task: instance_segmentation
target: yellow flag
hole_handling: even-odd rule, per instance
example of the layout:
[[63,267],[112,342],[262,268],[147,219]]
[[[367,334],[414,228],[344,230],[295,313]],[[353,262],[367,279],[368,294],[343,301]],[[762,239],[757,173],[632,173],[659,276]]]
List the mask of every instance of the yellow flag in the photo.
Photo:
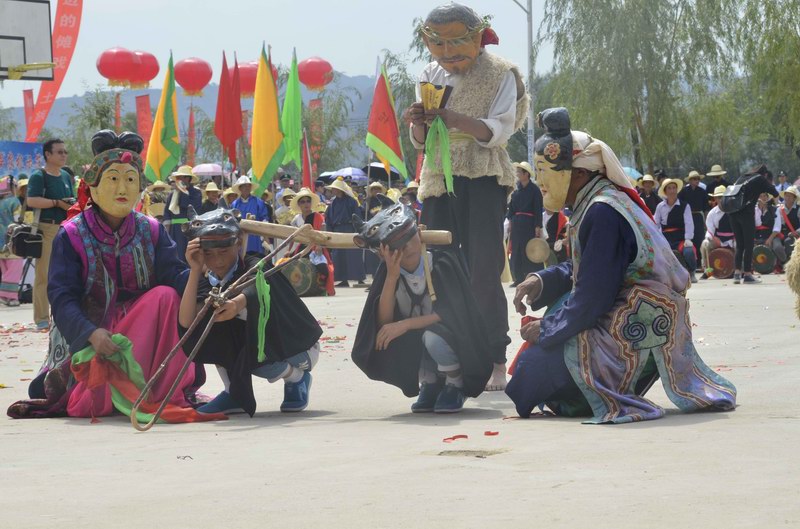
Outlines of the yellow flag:
[[251,158],[253,177],[260,185],[265,186],[270,182],[277,171],[284,157],[283,134],[281,130],[277,90],[270,63],[263,45],[258,67],[254,98],[253,115],[251,133]]
[[165,181],[175,166],[180,163],[181,147],[178,122],[177,103],[172,55],[171,53],[159,103],[153,125],[147,151],[145,173],[149,181],[154,182],[158,180]]

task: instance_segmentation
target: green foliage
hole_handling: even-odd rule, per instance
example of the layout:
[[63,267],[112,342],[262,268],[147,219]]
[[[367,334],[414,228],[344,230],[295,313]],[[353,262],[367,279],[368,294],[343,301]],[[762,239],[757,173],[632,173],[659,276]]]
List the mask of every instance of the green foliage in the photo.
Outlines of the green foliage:
[[[73,103],[71,107],[72,112],[67,122],[68,126],[64,129],[55,131],[46,137],[56,136],[63,139],[69,151],[68,164],[75,170],[76,174],[82,174],[82,167],[89,164],[94,157],[91,150],[91,138],[98,131],[102,129],[113,129],[115,111],[114,92],[105,90],[99,85],[92,90],[87,92],[81,104]],[[40,138],[45,136],[41,133]]]
[[4,109],[0,104],[0,141],[6,140],[7,141],[20,141],[17,123],[12,119],[10,109]]

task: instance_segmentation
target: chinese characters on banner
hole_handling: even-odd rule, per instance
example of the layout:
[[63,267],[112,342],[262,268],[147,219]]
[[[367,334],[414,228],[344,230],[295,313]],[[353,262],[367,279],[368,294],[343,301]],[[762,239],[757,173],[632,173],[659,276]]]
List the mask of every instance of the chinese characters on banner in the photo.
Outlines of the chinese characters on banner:
[[55,21],[52,36],[54,71],[54,80],[42,82],[27,130],[26,138],[27,142],[35,141],[44,125],[67,71],[76,45],[80,27],[83,0],[58,0]]

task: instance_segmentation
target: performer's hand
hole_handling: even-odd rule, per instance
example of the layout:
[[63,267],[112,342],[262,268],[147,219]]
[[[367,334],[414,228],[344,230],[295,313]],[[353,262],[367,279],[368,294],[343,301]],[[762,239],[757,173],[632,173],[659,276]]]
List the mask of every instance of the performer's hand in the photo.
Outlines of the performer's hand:
[[[539,276],[535,275],[531,275],[517,286],[513,303],[518,314],[522,315],[526,315],[527,305],[531,304],[541,294],[543,286]],[[525,300],[523,304],[523,299]]]
[[522,326],[521,331],[520,331],[522,339],[526,341],[530,344],[534,344],[538,342],[539,337],[541,330],[541,320],[535,320],[531,322]]
[[684,247],[688,247],[690,248],[694,246],[692,241],[690,240],[685,240],[684,243]]
[[98,328],[89,336],[89,341],[97,354],[104,356],[109,356],[114,354],[119,351],[119,346],[113,342],[111,333],[107,330],[102,328]]
[[722,247],[722,243],[721,239],[718,238],[720,237],[714,236],[712,239],[712,245],[716,248]]
[[403,249],[391,250],[388,245],[381,245],[381,255],[383,258],[387,268],[387,277],[395,279],[399,277],[400,273],[400,264],[403,254]]
[[405,321],[400,321],[387,324],[382,327],[378,333],[376,341],[376,350],[386,350],[391,342],[408,331]]
[[445,125],[448,129],[453,128],[457,128],[457,121],[460,117],[462,115],[447,108],[443,109],[431,109],[425,111],[425,118],[426,122],[430,123],[437,117],[441,117]]
[[185,255],[187,263],[188,263],[191,269],[198,270],[202,270],[204,263],[204,255],[200,245],[200,238],[196,238],[188,242]]
[[420,102],[415,102],[408,107],[404,113],[404,120],[409,123],[413,125],[418,126],[424,125],[425,121],[425,112],[423,104]]
[[227,300],[224,304],[215,311],[216,315],[216,321],[221,322],[228,321],[236,317],[246,306],[246,299],[244,294],[240,294],[231,300]]

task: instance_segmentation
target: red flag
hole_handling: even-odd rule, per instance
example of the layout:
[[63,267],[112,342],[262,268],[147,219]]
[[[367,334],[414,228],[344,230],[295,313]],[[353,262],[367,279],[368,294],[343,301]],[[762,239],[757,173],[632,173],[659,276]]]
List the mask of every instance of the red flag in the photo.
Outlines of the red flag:
[[238,74],[238,69],[234,69],[234,77],[233,82],[230,78],[226,57],[223,51],[223,64],[220,79],[214,130],[216,136],[227,153],[231,163],[235,168],[237,163],[236,148],[236,142],[243,134],[241,119],[241,107],[239,99]]
[[188,128],[187,139],[187,151],[186,156],[187,164],[193,166],[195,165],[196,137],[195,122],[193,106],[190,106],[190,111]]
[[23,91],[24,109],[26,128],[26,133],[27,135],[27,130],[30,126],[31,120],[33,116],[34,106],[33,89],[27,89]]
[[121,107],[120,94],[118,91],[115,95],[115,131],[118,135],[120,133],[122,128],[121,121]]
[[137,131],[144,141],[144,148],[141,155],[143,160],[145,159],[148,148],[149,140],[151,135],[153,120],[150,104],[150,100],[149,95],[145,94],[145,95],[136,96]]
[[404,178],[408,179],[408,173],[404,162],[399,130],[394,105],[394,101],[385,67],[382,67],[376,82],[368,124],[368,130],[365,144],[373,150],[384,165],[388,174],[390,170],[390,166],[394,166]]
[[312,184],[312,161],[307,139],[307,137],[304,130],[302,145],[303,152],[302,153],[302,187],[307,188],[313,192],[314,188]]

